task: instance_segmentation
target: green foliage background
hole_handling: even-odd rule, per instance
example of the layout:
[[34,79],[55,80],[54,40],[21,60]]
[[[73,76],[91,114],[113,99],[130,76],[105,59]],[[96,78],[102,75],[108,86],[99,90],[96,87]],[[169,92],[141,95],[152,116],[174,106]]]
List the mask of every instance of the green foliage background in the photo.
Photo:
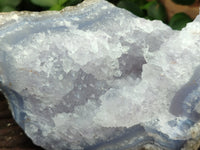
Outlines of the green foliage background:
[[[121,8],[123,8],[127,10],[140,17],[141,17],[152,20],[160,20],[169,25],[173,28],[171,29],[180,30],[187,25],[187,23],[192,21],[192,20],[188,15],[184,13],[180,13],[176,14],[169,20],[167,18],[167,14],[165,8],[160,2],[159,0],[154,0],[149,2],[146,0],[108,0],[108,1]],[[0,12],[20,11],[24,10],[33,11],[58,10],[60,10],[67,6],[72,6],[82,2],[84,0],[0,0]],[[193,4],[196,0],[171,0],[174,2],[178,4],[185,5],[189,5]]]

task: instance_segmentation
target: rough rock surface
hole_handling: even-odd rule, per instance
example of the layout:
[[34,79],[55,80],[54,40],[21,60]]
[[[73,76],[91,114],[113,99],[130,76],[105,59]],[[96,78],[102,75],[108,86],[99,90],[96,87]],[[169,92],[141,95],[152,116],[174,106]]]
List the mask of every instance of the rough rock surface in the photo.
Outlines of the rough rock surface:
[[24,133],[22,130],[16,123],[12,117],[12,115],[8,107],[8,105],[4,96],[0,92],[0,150],[45,150],[41,148],[34,145],[31,141]]
[[62,12],[30,13],[26,12],[0,14],[0,88],[9,101],[11,110],[16,121],[25,131],[35,144],[39,145],[49,150],[119,150],[138,149],[143,146],[149,144],[161,149],[168,149],[173,150],[180,149],[186,141],[192,138],[199,138],[199,128],[198,123],[200,116],[200,23],[200,15],[182,31],[173,31],[160,21],[151,21],[139,18],[124,10],[116,7],[103,0],[87,0],[76,7],[65,8]]

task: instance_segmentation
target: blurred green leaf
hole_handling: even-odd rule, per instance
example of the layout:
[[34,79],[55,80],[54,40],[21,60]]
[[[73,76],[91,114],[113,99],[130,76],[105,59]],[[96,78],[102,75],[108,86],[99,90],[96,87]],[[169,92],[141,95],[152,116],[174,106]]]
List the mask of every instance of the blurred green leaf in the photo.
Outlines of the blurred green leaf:
[[125,8],[127,10],[140,17],[144,17],[145,15],[144,11],[141,9],[140,8],[140,3],[137,2],[139,1],[133,0],[122,0],[116,5],[121,8]]
[[174,2],[178,4],[185,5],[190,5],[194,3],[196,1],[194,0],[171,0]]
[[48,10],[60,10],[64,8],[62,5],[58,4],[56,5],[55,5],[49,8],[51,9]]
[[0,11],[3,12],[8,12],[15,11],[15,8],[14,8],[10,6],[5,6],[1,8]]
[[67,0],[67,3],[66,1],[65,6],[72,6],[77,5],[77,4],[82,2],[84,0]]
[[184,13],[178,13],[176,14],[170,19],[169,26],[171,26],[171,28],[176,30],[180,30],[184,27],[185,27],[187,23],[192,21],[192,20],[189,16]]
[[159,20],[163,20],[161,21],[166,22],[167,20],[167,14],[165,8],[162,4],[157,2],[158,1],[153,0],[155,1],[152,1],[143,6],[142,9],[146,10],[147,12],[148,18],[150,18],[152,20],[156,19]]
[[133,2],[137,4],[137,5],[141,7],[147,3],[147,1],[145,0],[133,0]]
[[140,8],[146,10],[149,9],[149,7],[156,1],[151,1],[147,3]]
[[9,7],[15,7],[20,4],[21,0],[0,0],[0,6],[2,7],[6,6],[7,7],[11,6]]
[[58,4],[58,0],[31,0],[32,3],[39,6],[44,7],[51,7]]
[[61,6],[65,4],[68,0],[58,0],[58,4]]

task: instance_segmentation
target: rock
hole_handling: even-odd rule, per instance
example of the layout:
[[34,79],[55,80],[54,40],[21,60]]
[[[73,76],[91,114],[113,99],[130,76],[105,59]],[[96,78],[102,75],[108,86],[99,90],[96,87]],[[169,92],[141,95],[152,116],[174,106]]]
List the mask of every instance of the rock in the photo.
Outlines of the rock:
[[182,148],[185,142],[191,139],[199,139],[199,130],[198,126],[200,115],[200,35],[200,15],[182,31],[174,31],[166,25],[159,21],[151,21],[140,18],[103,0],[86,0],[81,4],[75,7],[66,8],[60,12],[45,12],[37,13],[23,12],[1,13],[0,18],[0,89],[7,98],[14,117],[17,122],[24,130],[34,143],[50,150],[122,150],[148,148],[176,150]]

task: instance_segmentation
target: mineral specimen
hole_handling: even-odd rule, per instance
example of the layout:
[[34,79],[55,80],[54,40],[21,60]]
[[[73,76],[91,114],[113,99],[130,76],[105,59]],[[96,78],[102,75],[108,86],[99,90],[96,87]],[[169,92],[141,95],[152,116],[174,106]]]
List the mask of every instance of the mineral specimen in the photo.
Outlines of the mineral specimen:
[[151,21],[140,18],[103,0],[86,0],[81,4],[75,7],[66,8],[60,12],[44,12],[40,13],[16,12],[0,14],[0,89],[7,98],[14,117],[17,122],[25,131],[35,144],[39,145],[48,150],[130,150],[151,147],[162,149],[176,150],[182,148],[185,142],[194,138],[199,139],[200,117],[200,15],[182,31],[174,31],[160,21]]

